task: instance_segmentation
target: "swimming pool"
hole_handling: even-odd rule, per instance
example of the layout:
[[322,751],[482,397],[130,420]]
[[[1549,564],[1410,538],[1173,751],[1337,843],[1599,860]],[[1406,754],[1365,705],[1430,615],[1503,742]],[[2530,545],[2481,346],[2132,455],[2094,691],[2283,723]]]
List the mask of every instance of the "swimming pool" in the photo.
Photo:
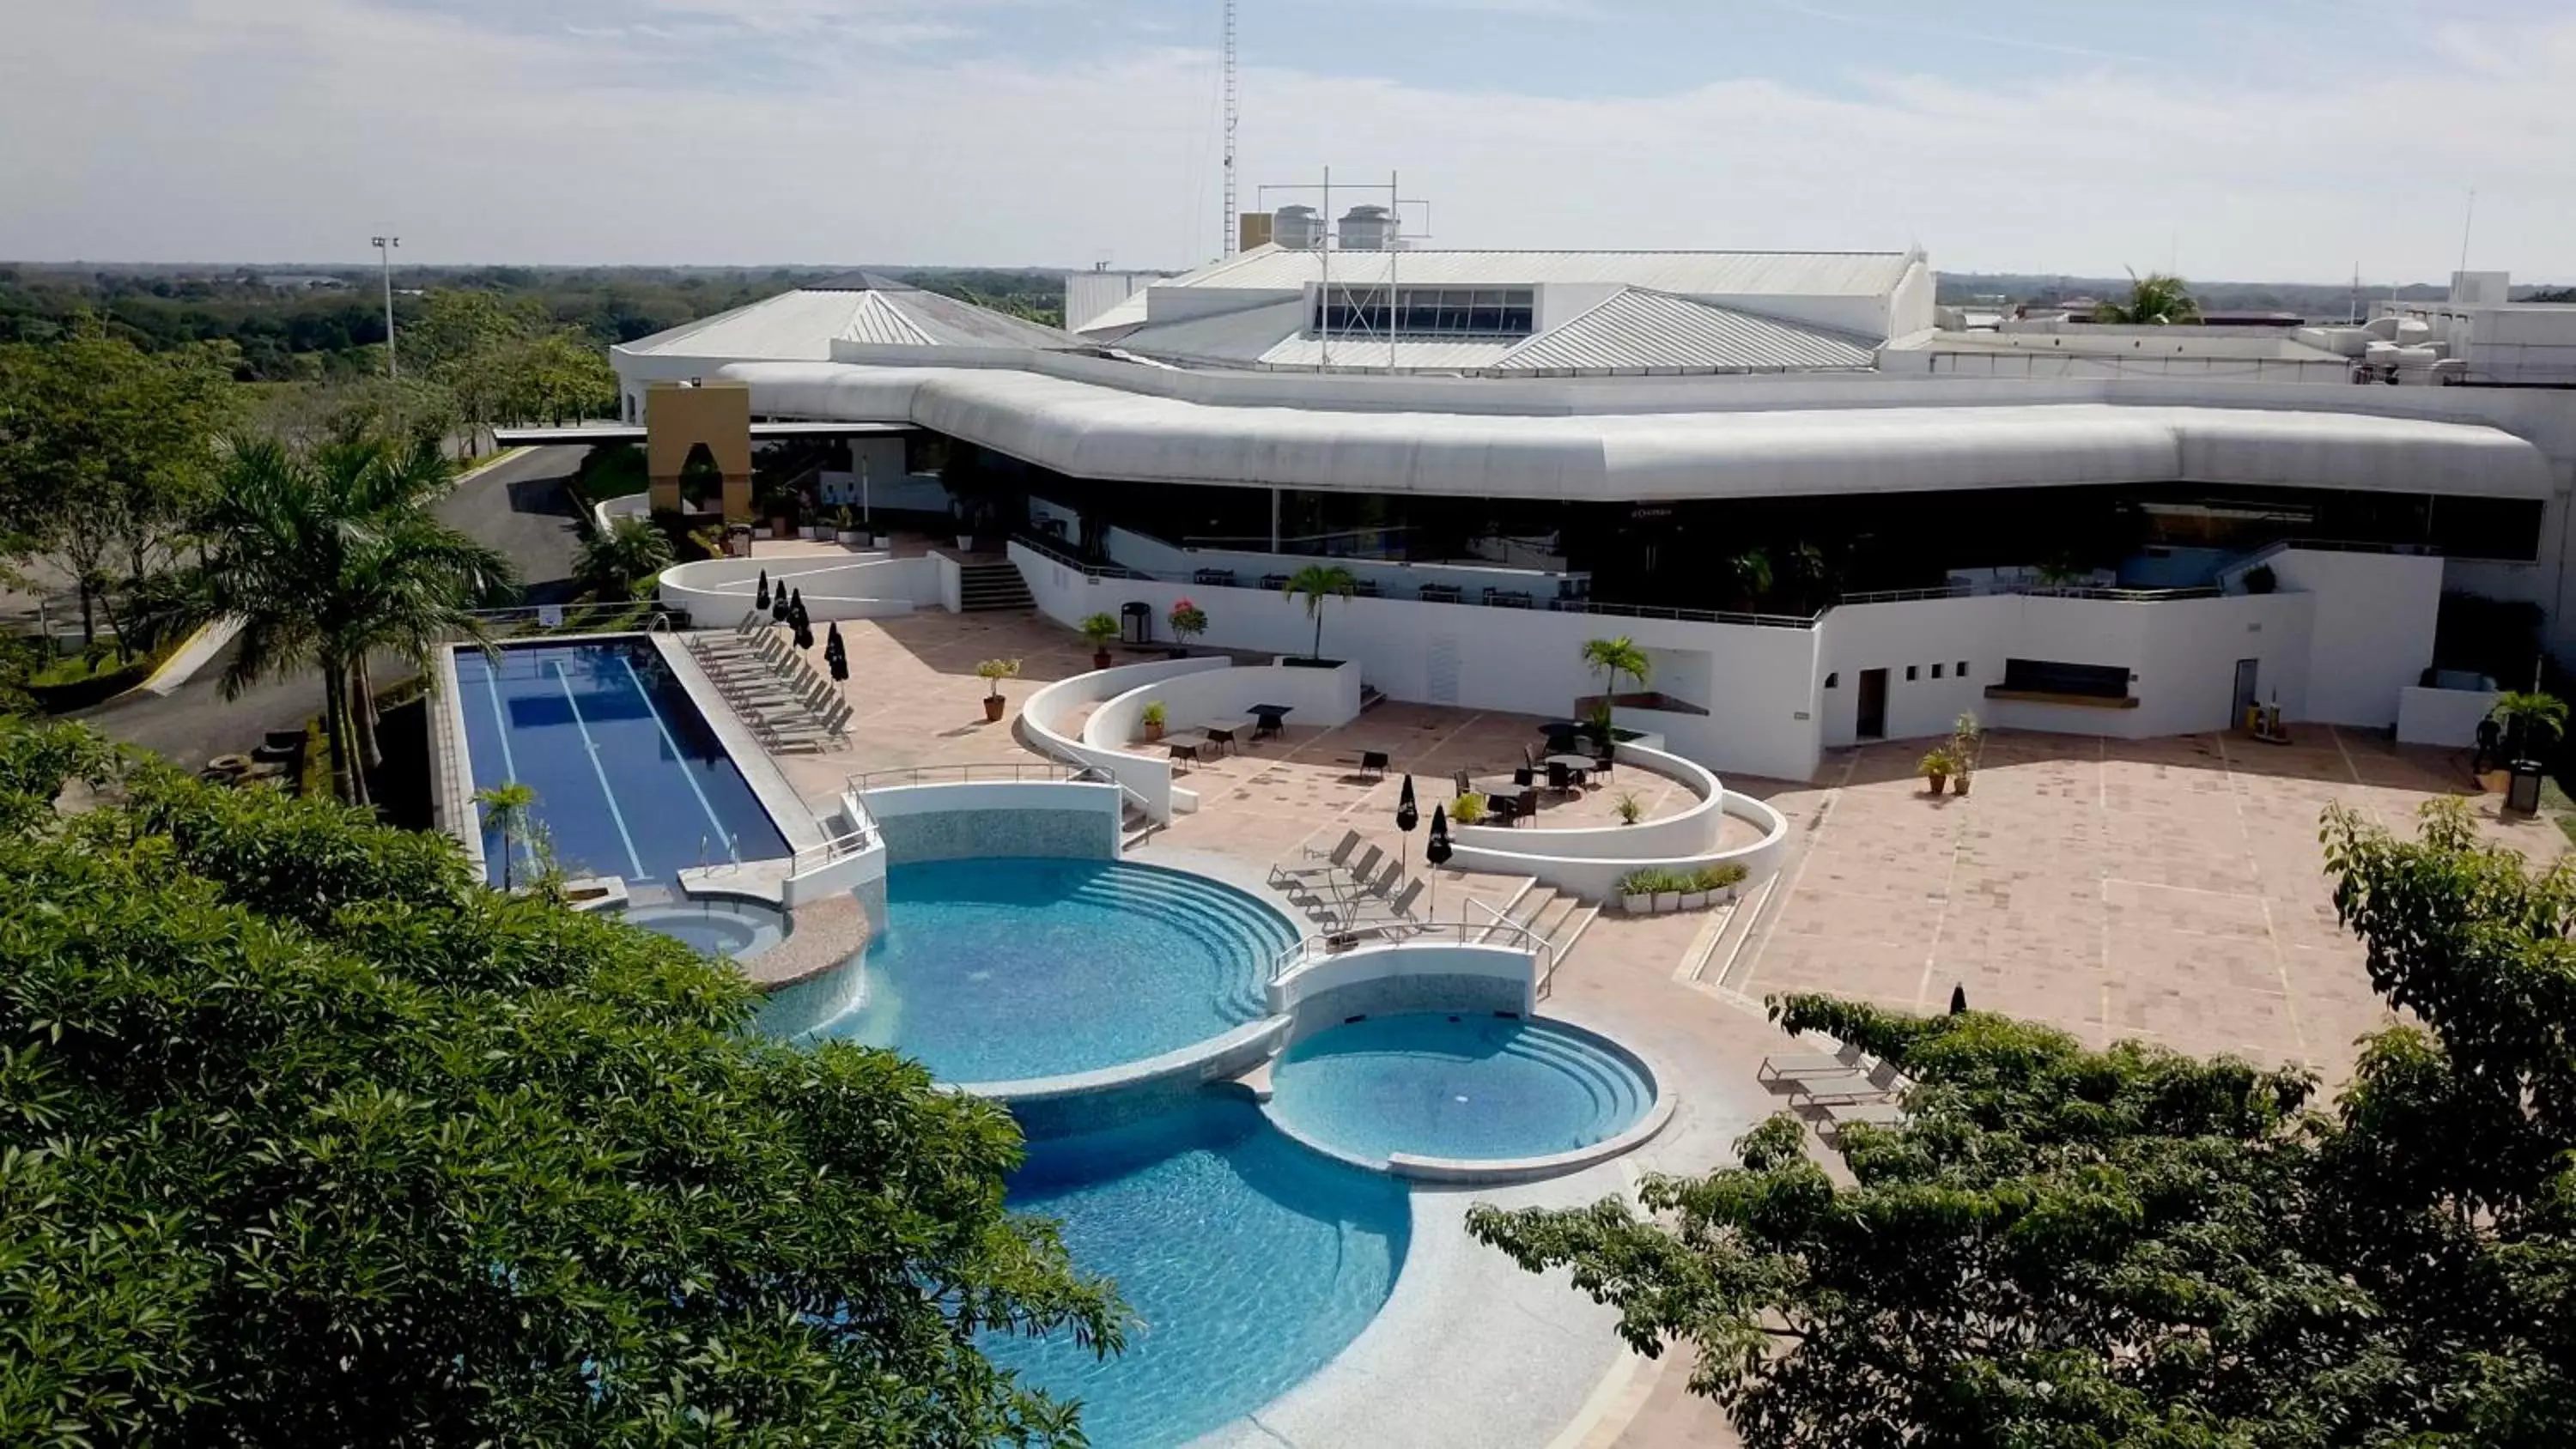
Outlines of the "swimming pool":
[[1281,914],[1241,891],[1185,872],[1104,860],[1003,857],[896,865],[887,872],[887,920],[862,957],[866,997],[845,1016],[804,1030],[894,1049],[923,1062],[940,1081],[998,1083],[1094,1070],[1141,1060],[1207,1040],[1266,1013],[1266,973],[1296,932]]
[[792,929],[792,918],[781,908],[756,901],[726,898],[708,898],[629,907],[621,917],[628,923],[675,939],[707,956],[751,957],[781,941]]
[[1386,1302],[1410,1240],[1410,1205],[1402,1182],[1308,1153],[1268,1125],[1250,1103],[1210,1096],[1183,1109],[1111,1130],[1034,1142],[1008,1193],[1012,1207],[1060,1219],[1074,1264],[1112,1277],[1135,1316],[1123,1355],[1104,1361],[1071,1340],[986,1339],[988,1355],[1059,1398],[1080,1399],[1090,1443],[1140,1449],[1181,1444],[1267,1403],[1312,1374],[1355,1338]]
[[[790,854],[779,831],[680,684],[647,639],[631,637],[503,648],[496,656],[460,647],[455,657],[470,773],[477,790],[515,781],[536,792],[531,814],[546,829],[558,862],[569,875],[619,875],[631,881],[672,881],[680,869],[706,863],[777,858]],[[501,837],[483,832],[488,877],[498,883],[502,873]]]
[[1636,1124],[1655,1103],[1653,1081],[1633,1059],[1590,1036],[1547,1023],[1485,1014],[1408,1013],[1369,1018],[1317,1032],[1294,1045],[1274,1063],[1271,1113],[1294,1134],[1355,1158],[1382,1162],[1395,1153],[1466,1160],[1497,1160],[1550,1156],[1607,1141]]

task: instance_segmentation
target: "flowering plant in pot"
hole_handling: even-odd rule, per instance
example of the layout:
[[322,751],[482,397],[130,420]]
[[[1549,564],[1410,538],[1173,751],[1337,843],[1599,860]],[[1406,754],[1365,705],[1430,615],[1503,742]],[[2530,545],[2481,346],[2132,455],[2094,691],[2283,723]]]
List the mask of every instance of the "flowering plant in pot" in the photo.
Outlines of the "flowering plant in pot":
[[1175,640],[1182,650],[1186,651],[1191,639],[1206,632],[1209,622],[1205,611],[1191,600],[1185,597],[1175,600],[1168,613],[1166,623]]
[[1144,737],[1148,741],[1158,741],[1164,737],[1167,716],[1165,707],[1160,701],[1150,701],[1143,708],[1141,715]]
[[974,672],[989,683],[989,691],[983,700],[987,722],[999,722],[1007,704],[1001,686],[1002,680],[1018,677],[1022,668],[1022,660],[1015,658],[995,658],[979,662]]
[[1093,664],[1094,669],[1106,669],[1111,666],[1112,658],[1107,645],[1119,636],[1121,626],[1117,618],[1105,612],[1090,614],[1080,622],[1079,631],[1094,645]]

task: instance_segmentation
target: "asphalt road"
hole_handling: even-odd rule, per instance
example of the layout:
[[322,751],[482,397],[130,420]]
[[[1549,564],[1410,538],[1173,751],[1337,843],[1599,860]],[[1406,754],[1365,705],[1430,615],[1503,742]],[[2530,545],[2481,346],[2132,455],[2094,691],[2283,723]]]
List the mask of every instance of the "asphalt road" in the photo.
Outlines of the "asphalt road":
[[[319,675],[308,670],[251,684],[235,699],[224,699],[219,682],[233,660],[229,647],[168,696],[137,693],[77,716],[113,738],[166,754],[192,767],[217,754],[249,751],[268,731],[299,729],[323,708]],[[522,453],[465,482],[438,510],[445,522],[509,555],[520,571],[531,603],[567,600],[577,591],[571,570],[580,535],[565,483],[584,450],[574,447],[550,447]],[[375,683],[380,689],[408,676],[408,671],[387,660],[377,664]]]

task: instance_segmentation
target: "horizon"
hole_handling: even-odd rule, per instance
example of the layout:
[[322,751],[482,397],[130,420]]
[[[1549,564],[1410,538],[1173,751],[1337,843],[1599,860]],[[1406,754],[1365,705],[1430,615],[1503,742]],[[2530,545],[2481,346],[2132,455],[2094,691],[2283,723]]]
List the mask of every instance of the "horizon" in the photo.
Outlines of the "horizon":
[[[1413,227],[1436,249],[1895,250],[1919,243],[1943,272],[2117,278],[2125,268],[2198,276],[2447,277],[2461,262],[2539,286],[2576,279],[2576,159],[2559,95],[2576,62],[2576,17],[2538,0],[2467,0],[2430,12],[2397,0],[2172,0],[2147,17],[2109,2],[1774,0],[1721,10],[1665,0],[1261,0],[1244,11],[1241,210],[1298,198],[1264,184],[1379,186],[1400,170]],[[0,251],[30,257],[328,255],[397,233],[424,265],[783,266],[760,255],[941,255],[943,266],[1187,271],[1220,255],[1217,0],[553,0],[276,0],[247,14],[208,0],[108,0],[21,16],[0,71]]]

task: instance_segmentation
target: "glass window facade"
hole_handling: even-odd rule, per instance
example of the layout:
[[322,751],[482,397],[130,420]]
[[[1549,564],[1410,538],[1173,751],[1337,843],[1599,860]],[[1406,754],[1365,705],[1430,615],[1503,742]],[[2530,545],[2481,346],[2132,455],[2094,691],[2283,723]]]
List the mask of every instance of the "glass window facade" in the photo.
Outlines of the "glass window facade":
[[1336,287],[1318,292],[1310,329],[1338,334],[1523,337],[1535,330],[1535,288],[1387,287]]

